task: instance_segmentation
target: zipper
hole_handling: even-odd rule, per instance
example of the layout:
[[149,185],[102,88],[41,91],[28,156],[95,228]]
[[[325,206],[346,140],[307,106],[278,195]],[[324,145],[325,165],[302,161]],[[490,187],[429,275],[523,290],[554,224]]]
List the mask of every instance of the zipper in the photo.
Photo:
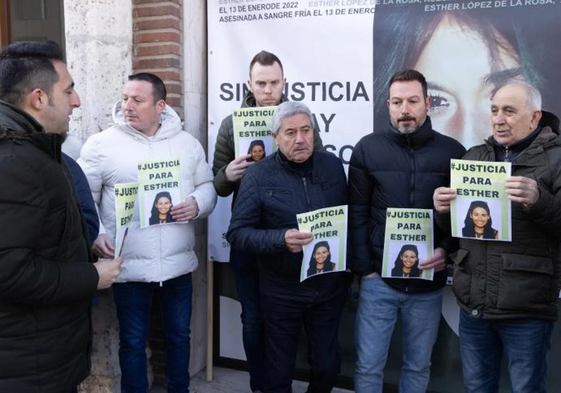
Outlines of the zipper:
[[415,163],[414,152],[413,148],[410,147],[409,151],[410,155],[410,179],[411,183],[410,190],[410,206],[414,206],[414,202],[415,182]]
[[308,211],[312,211],[312,206],[310,198],[308,193],[308,189],[306,177],[302,177],[302,180],[304,188],[306,199],[308,207]]
[[505,151],[504,162],[509,162],[510,155],[511,151],[510,153],[508,146],[505,146]]

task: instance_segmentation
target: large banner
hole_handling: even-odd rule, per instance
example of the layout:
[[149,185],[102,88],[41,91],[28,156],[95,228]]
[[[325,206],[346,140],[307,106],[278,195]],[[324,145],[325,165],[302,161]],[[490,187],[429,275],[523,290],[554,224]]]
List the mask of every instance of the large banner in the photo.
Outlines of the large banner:
[[[254,0],[209,0],[208,5],[209,157],[211,161],[220,122],[239,107],[246,91],[250,59],[261,50],[273,52],[281,59],[287,81],[285,93],[289,100],[305,102],[312,110],[325,146],[347,164],[355,144],[365,134],[382,131],[389,123],[386,101],[390,76],[397,71],[415,67],[427,77],[432,106],[429,113],[434,129],[459,140],[467,148],[481,143],[491,135],[490,98],[496,89],[509,80],[525,80],[537,86],[543,94],[543,108],[561,115],[561,101],[556,93],[561,85],[561,52],[556,50],[561,31],[561,7],[556,0],[493,0],[489,1],[405,0],[303,0],[288,1]],[[436,346],[430,390],[444,392],[463,391],[457,334],[458,309],[451,291],[447,288],[443,311],[447,323],[442,324],[439,341]],[[209,222],[209,256],[216,261],[229,261],[229,247],[225,237],[230,216],[231,198],[219,198],[219,203]],[[386,380],[394,384],[399,378],[401,354],[391,352],[388,359]],[[552,354],[552,365],[561,363],[561,356]],[[231,317],[239,320],[238,310],[228,308]],[[551,389],[557,377],[551,374],[548,385]],[[560,336],[558,327],[554,339],[554,348]],[[227,345],[224,336],[220,345]],[[348,333],[352,338],[352,325]]]
[[[208,2],[209,88],[209,157],[212,157],[219,126],[223,119],[241,106],[242,98],[248,90],[249,64],[254,55],[263,49],[276,54],[283,64],[286,83],[285,94],[289,100],[304,102],[309,106],[319,127],[324,146],[345,162],[349,161],[352,149],[361,136],[371,132],[373,100],[372,91],[372,26],[375,1],[287,1],[273,2],[269,0],[245,1],[212,0]],[[230,218],[231,198],[220,198],[217,206],[209,221],[209,257],[221,262],[229,262],[229,244],[224,240]]]

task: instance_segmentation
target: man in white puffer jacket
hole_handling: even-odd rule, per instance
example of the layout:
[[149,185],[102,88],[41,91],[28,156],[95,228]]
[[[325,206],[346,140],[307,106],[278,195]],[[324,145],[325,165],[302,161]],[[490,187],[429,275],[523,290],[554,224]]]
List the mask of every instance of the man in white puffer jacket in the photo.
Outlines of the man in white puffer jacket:
[[100,257],[114,257],[116,217],[115,208],[115,184],[138,182],[138,164],[142,161],[164,159],[179,159],[181,168],[181,184],[184,200],[179,203],[175,200],[170,214],[175,224],[154,225],[142,229],[138,212],[138,200],[122,253],[123,260],[122,271],[113,289],[120,329],[119,359],[122,373],[121,382],[122,392],[146,392],[148,388],[146,351],[152,295],[157,290],[160,304],[162,326],[165,342],[167,392],[189,392],[190,323],[192,294],[191,272],[197,268],[197,258],[194,251],[195,235],[193,220],[206,217],[213,211],[216,201],[212,172],[206,161],[204,150],[198,141],[182,129],[180,118],[165,102],[166,90],[160,78],[147,72],[130,76],[124,88],[122,102],[116,105],[114,111],[114,126],[89,138],[83,147],[79,161],[88,179],[101,219],[100,235],[93,244],[93,253]]

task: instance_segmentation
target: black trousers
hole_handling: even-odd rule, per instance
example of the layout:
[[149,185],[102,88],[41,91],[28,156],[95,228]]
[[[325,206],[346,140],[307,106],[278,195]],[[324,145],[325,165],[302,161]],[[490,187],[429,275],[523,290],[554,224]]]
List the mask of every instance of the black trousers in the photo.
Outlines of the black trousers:
[[338,346],[339,325],[350,283],[350,273],[331,273],[330,274],[317,276],[302,283],[292,282],[276,277],[260,274],[260,291],[265,327],[265,393],[290,393],[300,334],[303,325],[308,339],[308,359],[311,369],[308,393],[330,393],[340,371],[341,359]]

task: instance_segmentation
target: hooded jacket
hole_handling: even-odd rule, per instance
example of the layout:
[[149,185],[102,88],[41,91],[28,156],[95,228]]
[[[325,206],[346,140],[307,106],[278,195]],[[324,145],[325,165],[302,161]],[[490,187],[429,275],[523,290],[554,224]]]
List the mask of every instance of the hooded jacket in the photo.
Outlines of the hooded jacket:
[[[460,143],[433,130],[429,116],[424,123],[415,133],[402,134],[390,127],[384,131],[367,135],[360,140],[354,148],[349,167],[349,229],[353,255],[350,265],[352,271],[362,276],[375,272],[381,274],[384,247],[386,216],[387,207],[433,209],[432,195],[435,189],[442,186],[448,186],[450,181],[450,159],[463,157],[465,150]],[[433,281],[419,280],[383,279],[387,284],[401,291],[414,292],[425,292],[435,290],[444,286],[446,281],[446,271],[435,272]],[[450,252],[455,250],[451,237],[435,227],[435,235],[434,248],[440,247]]]
[[[495,241],[491,242],[466,239],[460,239],[460,249],[450,256],[455,264],[453,289],[460,306],[474,317],[490,319],[535,318],[553,321],[557,319],[557,305],[561,272],[560,242],[561,238],[561,139],[558,128],[559,120],[553,115],[544,111],[540,124],[542,130],[532,143],[512,161],[512,176],[525,176],[538,181],[539,197],[536,203],[528,208],[519,203],[512,202],[512,242]],[[495,161],[495,145],[492,136],[485,144],[471,148],[464,157],[468,160]],[[443,228],[449,228],[450,214],[443,215],[437,214],[437,223]]]
[[[181,171],[184,198],[194,197],[198,203],[199,211],[197,218],[204,218],[212,212],[216,202],[216,195],[212,182],[212,173],[205,159],[205,153],[199,142],[187,132],[183,131],[180,119],[173,109],[166,105],[161,117],[161,127],[151,139],[127,124],[118,104],[114,108],[113,118],[115,125],[105,131],[91,136],[83,146],[79,162],[87,177],[95,202],[98,207],[101,221],[100,233],[105,233],[115,241],[116,220],[114,190],[117,183],[134,183],[138,181],[137,168],[139,161],[159,159],[179,159],[181,163]],[[197,266],[197,258],[194,251],[195,241],[195,231],[193,222],[154,226],[140,229],[139,203],[144,201],[137,201],[134,213],[122,254],[124,260],[118,282],[136,281],[141,282],[162,282],[194,271]],[[181,201],[172,201],[175,205]]]
[[61,135],[46,133],[41,125],[30,115],[4,102],[0,102],[0,377],[0,392],[55,393],[72,391],[89,373],[92,335],[89,308],[100,278],[90,256],[87,229],[79,207],[71,176],[61,158]]
[[[226,179],[225,170],[229,163],[235,159],[235,148],[233,126],[233,116],[229,115],[223,119],[220,126],[215,146],[214,159],[213,163],[214,183],[215,188],[219,196],[226,197],[234,192],[234,197],[233,201],[235,201],[240,183],[239,181],[233,182]],[[318,127],[314,121],[314,150],[324,150]],[[245,96],[242,103],[242,107],[258,107],[255,98],[252,92],[248,92]],[[283,94],[281,98],[281,103],[288,101],[287,97]]]

